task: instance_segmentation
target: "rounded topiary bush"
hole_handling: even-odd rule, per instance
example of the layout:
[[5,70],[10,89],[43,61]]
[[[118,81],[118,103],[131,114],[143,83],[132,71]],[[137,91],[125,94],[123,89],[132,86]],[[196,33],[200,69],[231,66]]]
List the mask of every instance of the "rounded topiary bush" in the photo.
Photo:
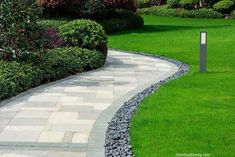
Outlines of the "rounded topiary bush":
[[167,4],[169,8],[177,8],[179,5],[180,0],[167,0]]
[[72,47],[75,46],[83,48],[88,48],[86,49],[95,50],[93,49],[100,51],[106,56],[107,54],[107,36],[102,26],[99,24],[93,21],[89,20],[75,20],[59,27],[59,31],[60,35],[68,46]]
[[220,1],[214,4],[213,7],[214,9],[220,12],[225,13],[230,13],[234,4],[234,2],[230,0],[223,0],[221,1]]

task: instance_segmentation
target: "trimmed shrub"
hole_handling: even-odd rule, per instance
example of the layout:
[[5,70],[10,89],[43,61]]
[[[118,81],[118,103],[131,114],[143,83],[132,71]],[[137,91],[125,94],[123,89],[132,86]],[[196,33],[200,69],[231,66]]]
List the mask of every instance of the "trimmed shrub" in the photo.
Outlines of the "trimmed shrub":
[[42,38],[42,29],[38,26],[37,21],[40,11],[37,7],[35,3],[35,0],[1,0],[0,3],[0,22],[1,20],[0,27],[0,48],[4,50],[7,49],[4,56],[8,59],[14,57],[18,57],[20,54],[22,49],[24,52],[25,50],[29,51],[34,50],[40,47]]
[[39,65],[40,69],[44,72],[44,76],[43,77],[46,82],[59,79],[70,75],[75,73],[97,68],[101,67],[104,63],[105,62],[105,58],[100,52],[87,50],[88,49],[83,49],[76,47],[72,47],[68,48],[62,48],[54,49],[50,50],[41,57]]
[[142,17],[136,14],[122,14],[120,15],[107,20],[99,21],[98,21],[103,27],[106,32],[107,33],[111,33],[127,29],[139,28],[143,26],[144,25],[144,21]]
[[105,61],[105,58],[100,52],[74,47],[72,48],[61,48],[50,50],[46,53],[32,53],[26,56],[22,56],[15,61],[10,61],[6,62],[0,60],[0,101],[7,98],[14,96],[26,90],[39,85],[43,83],[51,81],[60,79],[73,74],[84,71],[98,68],[104,65]]
[[234,2],[230,0],[223,0],[221,1],[220,1],[214,4],[213,7],[214,9],[220,12],[225,13],[230,13],[234,4]]
[[82,48],[86,48],[92,50],[96,49],[97,50],[101,51],[106,57],[107,53],[107,36],[102,26],[99,24],[93,21],[87,20],[75,20],[59,27],[60,36],[64,39],[65,43],[69,46],[77,46]]
[[194,14],[194,17],[199,18],[221,18],[225,16],[220,13],[215,11],[216,10],[211,9],[201,8],[203,9],[195,10],[193,14]]
[[167,0],[167,4],[169,8],[177,8],[179,5],[180,0]]
[[26,90],[32,87],[33,86],[38,85],[42,80],[42,71],[37,68],[34,67],[29,64],[25,64],[19,63],[15,61],[7,61],[9,62],[0,61],[0,101],[6,98],[14,96],[21,92]]
[[156,7],[146,8],[141,9],[137,12],[140,14],[147,15],[167,16],[183,17],[186,18],[220,18],[224,17],[223,14],[220,13],[215,11],[212,9],[204,9],[194,10],[176,9],[170,9],[164,6],[154,6]]

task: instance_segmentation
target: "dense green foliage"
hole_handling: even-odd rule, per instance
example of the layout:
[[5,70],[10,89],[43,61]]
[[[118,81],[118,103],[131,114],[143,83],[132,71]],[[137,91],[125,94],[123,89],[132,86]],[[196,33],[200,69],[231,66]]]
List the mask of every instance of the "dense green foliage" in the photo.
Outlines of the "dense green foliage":
[[191,9],[195,8],[196,10],[195,5],[200,1],[198,0],[180,0],[179,4],[184,8],[187,9]]
[[[160,6],[159,7],[165,7],[161,5],[163,5],[167,4],[168,8],[168,10],[162,10],[162,8],[161,9],[160,11],[165,13],[158,14],[157,15],[165,14],[163,15],[170,14],[177,15],[177,17],[184,17],[184,15],[181,16],[181,14],[186,14],[186,17],[188,17],[187,13],[188,14],[192,14],[199,15],[199,18],[201,13],[204,14],[207,8],[208,10],[208,17],[211,18],[216,12],[213,13],[213,10],[217,11],[223,14],[224,15],[220,17],[224,17],[229,18],[232,10],[233,10],[235,6],[234,3],[235,1],[233,0],[163,0],[161,4],[154,4],[153,1],[155,0],[149,0],[148,2],[144,3],[141,2],[145,0],[139,0],[142,7],[138,7],[140,8],[147,7],[145,8],[154,7]],[[191,15],[189,16],[192,17],[197,18],[197,16]],[[190,10],[190,12],[188,11],[181,11],[184,10]],[[203,12],[199,12],[201,11],[202,8],[203,10]],[[207,16],[203,15],[201,16],[205,17]],[[177,9],[175,10],[170,10],[172,9]],[[214,15],[217,17],[218,13],[217,15]]]
[[180,0],[167,0],[167,4],[169,8],[177,8],[179,5]]
[[[110,33],[116,32],[122,30],[128,29],[132,29],[139,28],[143,26],[143,18],[140,16],[136,14],[120,13],[119,14],[115,14],[112,18],[100,20],[96,21],[101,25],[102,25],[105,32],[109,34]],[[66,24],[69,22],[73,21],[73,19],[71,18],[56,18],[52,19],[45,19],[40,21],[40,24],[44,26],[45,27],[51,27],[58,28],[62,25]]]
[[45,0],[37,0],[37,2],[38,6],[42,7],[44,11],[44,14],[49,15],[60,15],[58,16],[65,15],[73,16],[88,17],[98,17],[109,16],[109,13],[114,12],[117,10],[115,9],[120,9],[128,11],[135,11],[136,9],[135,0],[84,0],[65,0],[67,1],[59,0],[49,0],[51,1]]
[[[36,4],[35,0],[2,0],[0,3],[0,81],[0,101],[7,98],[14,96],[21,92],[44,83],[59,79],[64,77],[91,69],[95,69],[104,65],[107,54],[107,36],[101,25],[95,22],[88,20],[78,20],[67,23],[58,22],[58,27],[54,28],[46,25],[47,24],[38,22],[40,13],[40,10]],[[58,0],[51,4],[56,6],[60,1],[63,5],[65,1]],[[70,0],[71,4],[76,5],[75,1]]]
[[138,12],[139,14],[146,15],[150,15],[167,16],[183,17],[186,18],[220,18],[224,16],[221,13],[217,12],[212,9],[207,9],[203,8],[198,10],[194,10],[178,9],[170,9],[166,7],[168,6],[153,6],[155,7],[139,9]]
[[71,48],[62,48],[50,50],[46,53],[33,53],[29,55],[25,56],[24,55],[19,58],[15,61],[0,61],[0,101],[6,98],[14,96],[26,90],[41,84],[47,82],[60,79],[75,73],[84,71],[85,70],[95,69],[100,67],[105,63],[105,58],[100,52],[92,51],[86,49],[82,49],[75,47]]
[[[137,30],[132,30],[121,32],[114,34],[109,37],[109,47],[116,49],[120,49],[155,54],[177,59],[186,63],[190,66],[190,71],[188,75],[174,81],[168,83],[157,92],[148,97],[143,101],[134,118],[131,125],[131,141],[133,150],[136,157],[175,157],[177,153],[209,153],[211,157],[234,157],[235,151],[234,134],[235,122],[234,124],[235,101],[235,61],[235,35],[235,21],[222,19],[188,19],[169,17],[143,16],[145,20],[145,26]],[[200,74],[198,69],[199,57],[199,31],[208,31],[208,72],[204,74]]]
[[234,4],[234,2],[230,0],[221,0],[223,1],[219,1],[218,3],[215,3],[213,7],[214,9],[223,13],[230,13]]
[[150,4],[151,0],[136,0],[137,6],[139,8],[148,7]]
[[99,24],[93,21],[87,20],[75,20],[71,22],[70,22],[59,27],[59,31],[60,35],[64,40],[68,46],[76,46],[93,50],[95,49],[101,51],[106,57],[107,53],[107,36],[102,26]]
[[103,26],[104,30],[108,33],[116,32],[121,30],[130,29],[139,28],[143,26],[144,24],[143,18],[140,16],[136,14],[126,14],[118,16],[105,20],[98,21],[98,23],[99,23]]
[[30,0],[26,1],[22,0],[1,0],[0,3],[0,22],[1,20],[0,27],[0,49],[3,49],[0,53],[0,58],[8,59],[13,57],[14,56],[19,56],[22,50],[23,51],[28,51],[36,49],[40,47],[40,43],[42,39],[41,36],[41,32],[42,32],[40,28],[37,24],[37,21],[40,10],[36,7],[35,0]]

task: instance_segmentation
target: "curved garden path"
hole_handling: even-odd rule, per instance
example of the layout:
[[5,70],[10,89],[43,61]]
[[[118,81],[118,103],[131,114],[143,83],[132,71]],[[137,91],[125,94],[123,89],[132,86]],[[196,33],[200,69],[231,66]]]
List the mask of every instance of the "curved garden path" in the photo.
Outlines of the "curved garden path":
[[0,157],[92,157],[104,157],[104,145],[106,129],[109,122],[117,110],[122,106],[124,102],[128,100],[140,91],[148,87],[152,84],[164,79],[178,71],[177,66],[164,60],[140,55],[110,50],[108,56],[107,63],[104,68],[80,74],[58,81],[32,89],[11,99],[0,103]]

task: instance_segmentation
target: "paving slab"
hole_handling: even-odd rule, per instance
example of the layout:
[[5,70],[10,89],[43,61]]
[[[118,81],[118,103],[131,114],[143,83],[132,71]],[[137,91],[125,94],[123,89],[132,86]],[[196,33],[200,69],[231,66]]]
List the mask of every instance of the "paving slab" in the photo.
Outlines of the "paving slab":
[[164,60],[141,55],[127,53],[113,50],[109,50],[109,52],[106,65],[102,68],[92,71],[76,75],[35,88],[19,95],[9,100],[0,103],[0,157],[79,157],[104,157],[104,149],[105,135],[108,123],[117,110],[128,100],[140,91],[159,81],[168,77],[173,74],[178,70],[177,66]]

